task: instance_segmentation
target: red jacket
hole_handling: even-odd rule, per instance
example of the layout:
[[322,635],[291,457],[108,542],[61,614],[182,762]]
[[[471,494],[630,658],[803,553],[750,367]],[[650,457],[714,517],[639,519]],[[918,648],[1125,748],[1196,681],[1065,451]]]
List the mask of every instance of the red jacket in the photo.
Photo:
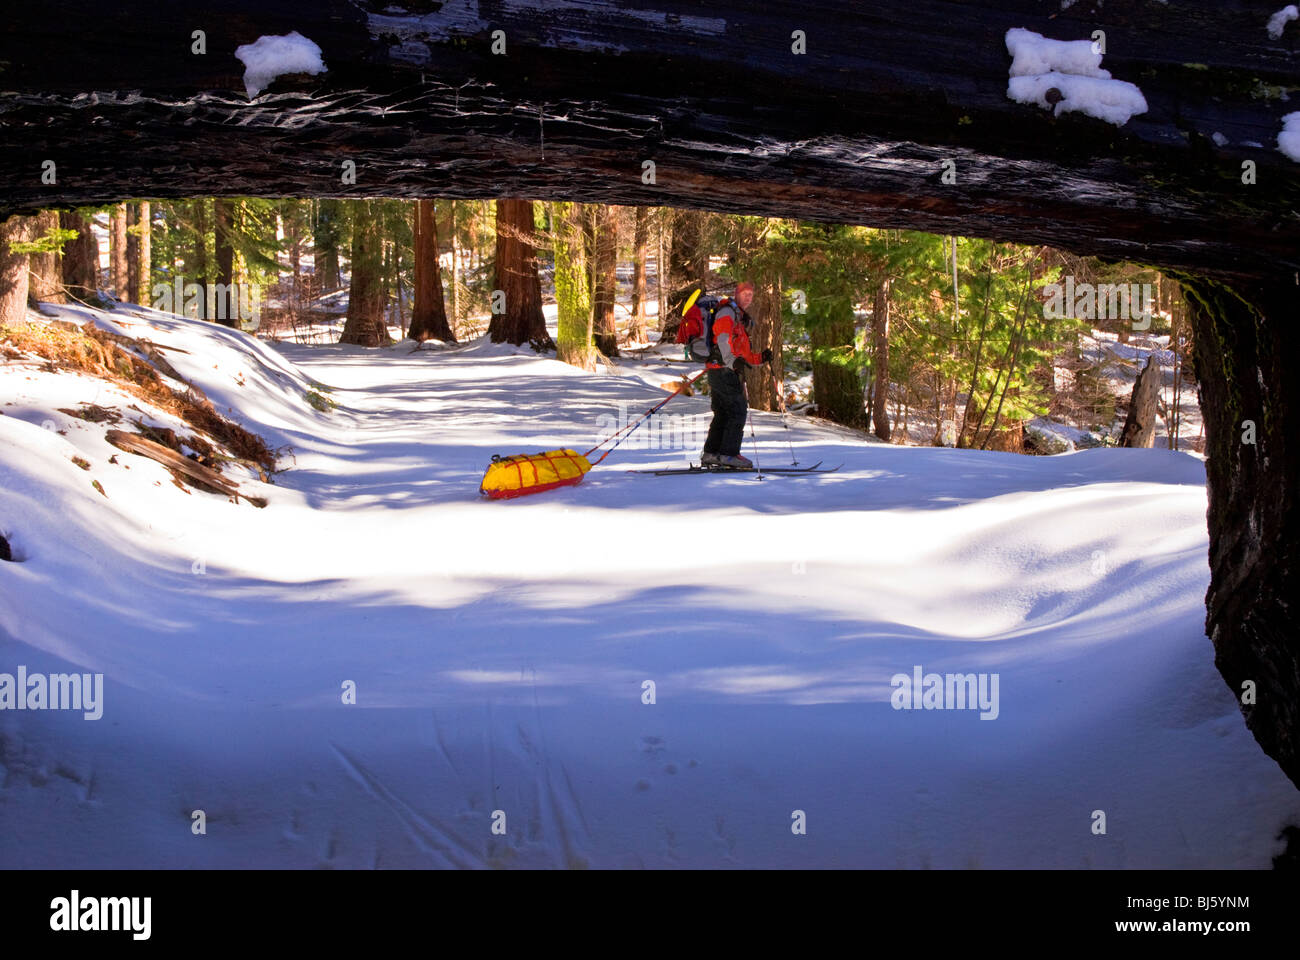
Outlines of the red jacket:
[[721,303],[714,317],[712,329],[714,344],[722,358],[722,363],[706,363],[707,369],[718,369],[731,368],[736,358],[741,358],[755,367],[762,363],[762,357],[752,349],[747,328],[741,320],[745,312],[733,301],[725,298]]

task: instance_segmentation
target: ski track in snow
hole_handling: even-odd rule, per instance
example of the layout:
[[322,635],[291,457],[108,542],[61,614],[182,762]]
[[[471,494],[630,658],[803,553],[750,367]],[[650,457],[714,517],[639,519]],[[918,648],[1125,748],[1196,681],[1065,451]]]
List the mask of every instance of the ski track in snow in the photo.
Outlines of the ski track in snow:
[[[491,454],[587,446],[621,402],[633,417],[663,396],[655,386],[688,368],[647,358],[597,375],[482,341],[440,351],[270,345],[234,331],[137,309],[106,314],[66,306],[59,314],[150,339],[219,406],[294,456],[270,487],[230,467],[229,476],[270,500],[265,511],[172,485],[162,468],[105,444],[105,428],[56,412],[91,400],[169,426],[167,416],[79,376],[0,365],[0,525],[24,561],[0,566],[0,670],[104,672],[104,719],[59,711],[0,711],[0,867],[615,868],[715,867],[1058,868],[1268,867],[1281,825],[1300,816],[1294,788],[1255,744],[1216,669],[1203,626],[1207,569],[1203,465],[1193,456],[1165,451],[1093,450],[1050,458],[882,445],[795,417],[790,431],[799,461],[845,465],[824,478],[652,477],[624,472],[694,459],[701,436],[670,450],[627,443],[576,487],[503,504],[481,501],[476,486]],[[891,710],[890,677],[920,664],[928,672],[997,672],[1000,713]],[[756,416],[763,464],[790,458],[778,415]],[[670,403],[675,427],[707,426],[707,397]],[[338,405],[317,412],[303,398],[319,387]],[[1092,810],[1106,810],[1108,835],[1090,833]],[[806,811],[808,835],[791,834],[791,811]],[[345,680],[356,682],[357,705],[339,702]],[[207,815],[207,835],[191,833],[193,810]],[[656,682],[656,704],[641,703],[643,680]],[[506,813],[505,835],[492,834],[493,810]]]

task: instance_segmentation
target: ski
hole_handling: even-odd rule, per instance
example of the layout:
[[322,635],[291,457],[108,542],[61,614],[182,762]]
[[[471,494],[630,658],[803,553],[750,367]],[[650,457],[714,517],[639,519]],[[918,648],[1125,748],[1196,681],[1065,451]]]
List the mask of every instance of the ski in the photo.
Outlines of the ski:
[[841,465],[821,469],[822,460],[808,467],[790,467],[764,468],[760,471],[756,468],[703,467],[698,465],[693,465],[687,468],[678,468],[647,470],[633,470],[627,472],[650,474],[658,476],[698,474],[742,474],[753,473],[793,475],[806,474],[822,474],[836,472]]

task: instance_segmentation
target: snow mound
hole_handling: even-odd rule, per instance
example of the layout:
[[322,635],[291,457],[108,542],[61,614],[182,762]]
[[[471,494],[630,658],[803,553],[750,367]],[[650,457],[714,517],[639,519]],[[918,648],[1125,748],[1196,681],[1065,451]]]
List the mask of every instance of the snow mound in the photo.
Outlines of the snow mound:
[[1133,115],[1146,112],[1149,106],[1139,88],[1132,83],[1112,78],[1110,73],[1100,67],[1102,56],[1091,41],[1057,41],[1023,28],[1008,29],[1005,39],[1007,48],[1012,57],[1007,95],[1012,100],[1054,110],[1054,116],[1077,111],[1122,127]]
[[1070,453],[1077,450],[1097,447],[1103,444],[1103,439],[1094,432],[1043,417],[1039,417],[1025,424],[1024,430],[1034,438],[1041,451],[1048,454]]
[[247,95],[252,100],[278,76],[297,73],[317,75],[327,71],[322,59],[322,51],[319,46],[296,31],[292,31],[286,35],[262,35],[254,43],[242,45],[235,50],[235,56],[245,64],[245,83]]
[[[1266,868],[1279,827],[1297,813],[1295,789],[1249,734],[1203,630],[1208,570],[1204,464],[1175,451],[1095,449],[1052,458],[864,442],[862,433],[754,412],[760,461],[843,464],[823,477],[648,476],[624,472],[697,458],[711,400],[680,396],[576,486],[511,502],[484,502],[476,488],[490,456],[593,443],[609,416],[634,416],[665,395],[645,381],[659,361],[625,359],[616,371],[588,372],[485,340],[435,351],[267,343],[223,326],[144,310],[56,309],[157,345],[179,372],[259,434],[293,443],[294,463],[265,487],[267,510],[177,488],[160,467],[105,444],[101,426],[59,411],[87,401],[128,411],[134,401],[73,372],[0,362],[0,526],[21,562],[0,562],[0,672],[103,674],[103,719],[45,709],[0,713],[2,868],[783,868]],[[994,721],[963,709],[894,709],[890,678],[915,672],[996,676],[1003,699]],[[797,804],[819,823],[846,825],[790,841],[788,811]],[[1123,810],[1104,845],[1087,829],[1087,810]],[[218,827],[197,843],[188,826],[196,808]],[[330,392],[338,407],[313,410],[302,394]],[[506,834],[491,831],[494,809],[509,811]],[[645,680],[656,681],[659,705],[642,701]]]

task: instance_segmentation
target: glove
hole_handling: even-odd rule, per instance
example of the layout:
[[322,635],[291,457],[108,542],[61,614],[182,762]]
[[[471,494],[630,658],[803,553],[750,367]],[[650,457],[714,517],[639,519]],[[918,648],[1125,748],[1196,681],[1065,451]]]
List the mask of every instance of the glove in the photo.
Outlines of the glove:
[[747,367],[747,363],[743,357],[736,357],[732,364],[732,369],[739,375],[743,375],[746,367]]
[[761,362],[766,364],[771,362],[773,355],[771,349],[765,349],[762,351],[761,358]]

